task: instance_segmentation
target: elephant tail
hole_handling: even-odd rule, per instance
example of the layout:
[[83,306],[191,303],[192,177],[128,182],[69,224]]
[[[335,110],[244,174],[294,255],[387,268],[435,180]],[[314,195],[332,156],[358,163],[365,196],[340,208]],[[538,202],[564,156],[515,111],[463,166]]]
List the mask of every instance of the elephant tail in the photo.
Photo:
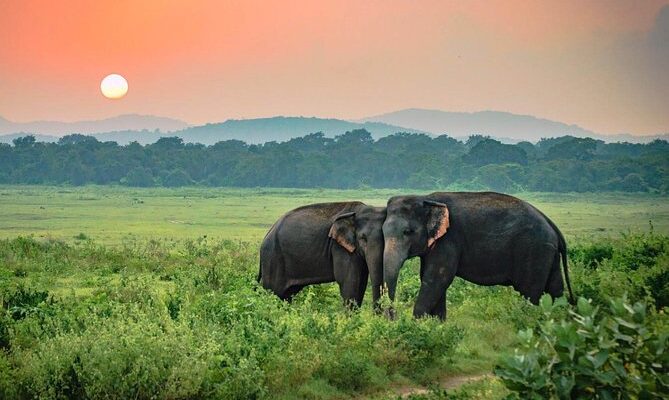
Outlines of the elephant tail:
[[567,254],[567,249],[565,240],[560,231],[556,229],[559,235],[560,239],[560,248],[559,250],[561,254],[566,284],[569,292],[570,300],[569,298],[571,304],[573,305],[577,304],[572,290],[568,271]]
[[562,233],[552,220],[549,218],[542,212],[537,209],[537,210],[545,219],[554,230],[558,236],[559,243],[558,244],[558,250],[561,256],[565,279],[566,284],[569,294],[569,302],[573,305],[577,304],[572,290],[568,271],[567,254],[567,248],[566,241]]

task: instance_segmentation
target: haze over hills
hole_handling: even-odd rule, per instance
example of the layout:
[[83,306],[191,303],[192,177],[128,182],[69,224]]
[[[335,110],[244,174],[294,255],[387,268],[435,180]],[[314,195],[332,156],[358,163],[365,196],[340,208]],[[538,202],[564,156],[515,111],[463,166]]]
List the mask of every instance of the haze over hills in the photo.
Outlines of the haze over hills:
[[122,145],[135,141],[144,144],[152,143],[164,136],[179,136],[186,142],[210,145],[220,141],[234,139],[256,144],[272,141],[280,142],[322,131],[326,137],[333,137],[355,129],[367,129],[375,139],[399,132],[411,132],[438,135],[446,134],[454,138],[464,139],[473,134],[487,135],[506,143],[525,141],[536,142],[541,139],[561,136],[590,137],[610,142],[624,141],[645,143],[658,138],[669,139],[669,134],[649,136],[617,135],[602,135],[581,127],[531,116],[495,111],[486,111],[470,113],[420,109],[407,109],[353,121],[328,118],[302,117],[278,117],[235,120],[196,126],[189,126],[184,122],[168,118],[136,115],[124,115],[99,121],[14,123],[0,118],[0,138],[0,142],[10,143],[17,137],[33,134],[38,141],[55,142],[61,136],[72,133],[89,134],[101,141],[114,141]]
[[609,142],[621,141],[642,142],[648,142],[658,138],[667,138],[667,133],[648,136],[636,136],[627,134],[613,135],[603,135],[583,128],[577,125],[572,125],[528,115],[520,115],[506,112],[494,111],[466,112],[451,112],[438,110],[420,109],[412,108],[365,118],[359,121],[366,122],[380,122],[412,128],[428,132],[437,135],[446,134],[452,137],[465,138],[473,134],[487,135],[505,142],[513,142],[526,141],[535,142],[543,138],[557,137],[569,135],[577,137],[590,137],[599,139]]
[[304,136],[311,133],[322,132],[327,137],[333,137],[355,129],[366,129],[376,139],[399,132],[406,132],[427,133],[417,129],[402,127],[379,122],[354,122],[337,119],[309,117],[286,117],[281,116],[277,117],[237,120],[228,120],[224,122],[192,127],[176,133],[176,135],[183,134],[183,140],[208,144],[222,140],[235,139],[257,144],[272,141],[282,142],[292,138]]
[[[224,122],[188,127],[181,130],[169,132],[155,132],[151,130],[120,130],[97,133],[91,135],[102,141],[114,141],[120,144],[125,144],[135,141],[144,144],[153,143],[161,137],[170,136],[179,136],[186,142],[210,145],[225,140],[233,139],[242,140],[251,144],[257,144],[272,141],[279,142],[317,132],[322,132],[328,137],[333,137],[355,129],[367,129],[375,139],[399,132],[413,132],[426,133],[415,129],[406,128],[375,122],[367,122],[361,123],[335,119],[296,117],[273,117],[241,120],[228,120]],[[0,136],[0,142],[11,143],[16,137],[25,136],[25,133]],[[57,141],[59,137],[52,135],[36,135],[37,141]],[[83,133],[75,131],[70,133]]]
[[0,135],[14,134],[19,133],[28,133],[40,135],[57,136],[61,136],[73,133],[88,134],[92,134],[115,131],[132,130],[158,130],[162,132],[172,132],[186,128],[190,125],[177,119],[147,115],[129,114],[125,114],[114,117],[100,120],[77,121],[75,122],[41,121],[25,122],[23,123],[10,121],[4,118],[0,117]]

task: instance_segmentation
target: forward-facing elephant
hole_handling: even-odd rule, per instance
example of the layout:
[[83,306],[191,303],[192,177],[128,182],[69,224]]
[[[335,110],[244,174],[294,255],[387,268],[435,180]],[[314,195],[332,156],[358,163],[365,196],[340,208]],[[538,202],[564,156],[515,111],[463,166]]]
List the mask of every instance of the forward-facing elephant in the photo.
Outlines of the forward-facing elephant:
[[421,261],[421,285],[414,309],[414,316],[431,315],[446,318],[446,291],[456,275],[475,284],[487,285],[510,285],[536,305],[544,292],[554,297],[562,296],[564,288],[560,266],[561,255],[567,285],[573,302],[573,297],[568,276],[565,241],[563,235],[551,220],[530,204],[514,197],[492,192],[472,193],[463,192],[455,193],[438,192],[423,196],[399,196],[391,198],[387,204],[387,216],[382,228],[385,241],[384,254],[384,279],[390,299],[394,300],[399,271],[405,260],[419,255]]
[[382,225],[385,218],[385,208],[368,206],[360,202],[340,202],[315,204],[298,208],[287,213],[274,224],[263,240],[260,251],[260,268],[258,280],[264,288],[272,290],[281,299],[289,300],[304,287],[308,285],[336,281],[339,285],[341,295],[345,303],[357,306],[361,304],[366,288],[369,274],[373,285],[372,295],[376,305],[379,300],[383,276],[383,248]]

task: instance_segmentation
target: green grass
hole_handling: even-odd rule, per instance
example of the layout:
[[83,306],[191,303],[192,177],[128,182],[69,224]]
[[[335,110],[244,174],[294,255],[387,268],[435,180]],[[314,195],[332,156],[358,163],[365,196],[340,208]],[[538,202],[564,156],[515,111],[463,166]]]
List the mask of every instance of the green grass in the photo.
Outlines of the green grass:
[[[26,186],[0,186],[0,237],[11,238],[20,235],[33,235],[37,237],[70,240],[76,237],[93,239],[104,244],[119,244],[130,238],[166,238],[183,239],[204,236],[215,238],[259,242],[276,218],[291,209],[308,203],[349,200],[360,200],[373,205],[384,205],[389,197],[404,193],[417,193],[409,190],[253,189],[207,188],[157,189],[137,189],[103,186],[66,187]],[[648,230],[650,220],[658,232],[669,232],[669,200],[659,195],[605,193],[585,194],[520,193],[516,195],[529,201],[551,217],[568,237],[611,236],[629,230]]]
[[[21,382],[21,393],[56,398],[57,391],[83,387],[93,395],[114,389],[120,397],[148,398],[152,390],[174,398],[311,398],[316,399],[389,398],[395,393],[387,387],[427,385],[448,376],[489,374],[501,355],[510,353],[518,342],[516,332],[535,324],[541,312],[509,288],[475,286],[457,278],[448,293],[448,321],[414,321],[410,315],[419,283],[417,259],[411,260],[401,273],[397,305],[400,321],[389,321],[372,313],[368,294],[361,310],[352,314],[342,308],[336,284],[309,286],[289,305],[255,288],[259,243],[269,226],[284,212],[307,203],[355,199],[382,206],[390,196],[402,193],[396,190],[182,189],[133,189],[114,187],[84,187],[0,186],[0,304],[9,300],[21,287],[49,293],[49,302],[19,308],[27,315],[15,320],[7,316],[14,310],[8,305],[0,319],[0,399],[15,396],[13,382]],[[642,299],[649,284],[660,292],[668,259],[669,208],[667,198],[651,195],[522,193],[517,196],[528,200],[550,216],[564,232],[573,251],[570,262],[575,290],[603,302],[606,296],[627,293]],[[496,378],[488,378],[455,391],[456,398],[498,398],[507,393]],[[656,236],[642,234],[620,240],[620,232],[648,232],[650,219]],[[641,262],[638,276],[621,267]],[[3,340],[9,341],[11,351],[1,351]],[[445,397],[437,390],[426,398]],[[600,267],[589,267],[596,256]],[[615,274],[628,280],[608,279]]]

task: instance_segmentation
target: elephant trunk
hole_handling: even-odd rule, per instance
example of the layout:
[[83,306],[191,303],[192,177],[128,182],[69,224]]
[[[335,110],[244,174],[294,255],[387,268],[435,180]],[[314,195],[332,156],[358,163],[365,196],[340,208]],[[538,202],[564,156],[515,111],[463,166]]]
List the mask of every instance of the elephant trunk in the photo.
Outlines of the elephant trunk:
[[377,310],[378,308],[381,295],[381,291],[383,284],[383,259],[380,253],[377,255],[367,256],[366,260],[369,272],[370,279],[372,287],[372,293],[374,309]]
[[400,269],[405,261],[406,257],[403,253],[399,251],[396,240],[388,239],[385,244],[383,262],[383,277],[384,283],[387,289],[390,300],[394,302],[398,278]]

